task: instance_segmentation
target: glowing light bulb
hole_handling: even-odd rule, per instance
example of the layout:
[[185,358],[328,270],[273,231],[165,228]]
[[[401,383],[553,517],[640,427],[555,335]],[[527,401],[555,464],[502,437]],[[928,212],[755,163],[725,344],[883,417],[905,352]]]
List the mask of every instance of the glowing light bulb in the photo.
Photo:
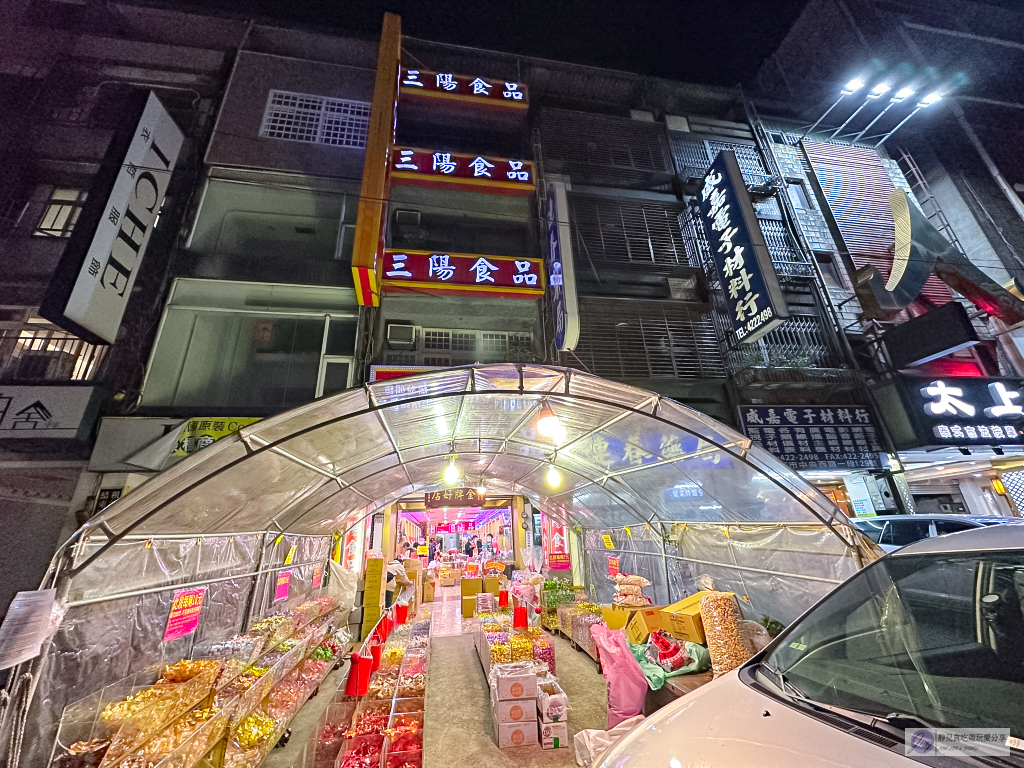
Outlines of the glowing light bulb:
[[847,83],[845,87],[841,90],[844,95],[849,95],[864,87],[864,83],[860,78],[855,78]]
[[476,490],[479,496],[485,496],[487,491],[487,490],[485,486],[478,486]]
[[446,484],[453,485],[459,481],[460,475],[458,468],[453,460],[445,469],[443,473],[443,479]]
[[560,486],[563,478],[561,474],[554,465],[549,465],[549,467],[545,479],[549,486],[556,488]]
[[927,107],[941,100],[942,96],[938,92],[933,92],[924,97],[921,101],[920,106]]
[[537,421],[536,426],[538,433],[542,436],[548,438],[556,438],[560,435],[564,436],[565,429],[560,420],[554,413],[550,407],[545,403],[541,408],[540,415]]

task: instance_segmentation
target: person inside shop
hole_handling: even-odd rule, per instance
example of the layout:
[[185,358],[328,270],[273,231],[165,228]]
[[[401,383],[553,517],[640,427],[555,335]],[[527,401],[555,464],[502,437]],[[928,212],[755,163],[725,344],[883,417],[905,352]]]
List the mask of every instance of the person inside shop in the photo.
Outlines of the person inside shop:
[[475,552],[474,539],[472,536],[467,536],[464,546],[464,554],[468,557],[473,557]]
[[490,555],[494,555],[496,551],[493,538],[493,534],[490,533],[486,534],[485,547],[486,552]]
[[387,566],[386,588],[386,608],[390,608],[394,604],[398,591],[413,584],[406,574],[403,562],[403,554],[399,553]]

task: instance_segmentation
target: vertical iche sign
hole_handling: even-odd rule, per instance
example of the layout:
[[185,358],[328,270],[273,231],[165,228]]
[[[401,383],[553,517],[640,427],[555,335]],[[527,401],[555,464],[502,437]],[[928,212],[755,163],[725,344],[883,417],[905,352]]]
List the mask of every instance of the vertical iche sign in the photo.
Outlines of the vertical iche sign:
[[197,628],[206,592],[206,587],[177,590],[174,594],[166,625],[162,642],[168,642],[192,634]]
[[547,248],[547,262],[549,290],[553,315],[556,347],[561,351],[574,350],[579,340],[580,323],[566,191],[564,182],[548,183],[547,213],[548,217]]
[[156,96],[150,92],[139,116],[116,131],[83,211],[71,236],[39,310],[41,316],[92,343],[114,343],[148,244],[152,235],[185,136]]
[[741,343],[752,343],[782,323],[789,315],[774,266],[733,151],[721,151],[705,176],[699,197],[701,218],[720,279],[733,330]]

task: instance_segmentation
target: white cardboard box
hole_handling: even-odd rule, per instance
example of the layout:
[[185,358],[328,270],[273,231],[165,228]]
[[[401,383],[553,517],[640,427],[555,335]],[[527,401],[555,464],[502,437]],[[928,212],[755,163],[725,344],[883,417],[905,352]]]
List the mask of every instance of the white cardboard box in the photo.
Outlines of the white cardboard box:
[[534,700],[495,701],[492,694],[492,708],[495,719],[498,724],[504,724],[537,721],[537,708]]
[[564,722],[557,723],[540,723],[540,735],[541,745],[543,749],[550,749],[565,748],[569,746],[568,725]]
[[568,701],[565,693],[555,681],[545,682],[543,679],[539,681],[537,697],[537,708],[539,712],[539,718],[543,723],[566,722],[568,718]]
[[537,678],[535,673],[508,675],[502,675],[499,670],[496,680],[496,699],[502,701],[528,699],[535,699],[537,694]]
[[498,738],[498,747],[502,749],[530,745],[538,743],[538,729],[536,720],[522,723],[497,724]]

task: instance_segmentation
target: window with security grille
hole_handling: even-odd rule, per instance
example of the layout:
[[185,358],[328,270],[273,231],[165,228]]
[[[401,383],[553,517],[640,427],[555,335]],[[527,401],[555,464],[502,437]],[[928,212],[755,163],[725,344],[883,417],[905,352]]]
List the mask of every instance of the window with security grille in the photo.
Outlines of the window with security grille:
[[65,238],[70,236],[81,212],[87,196],[87,191],[65,188],[54,188],[51,192],[40,219],[33,234],[36,236]]
[[370,103],[273,90],[269,94],[260,132],[261,137],[355,148],[364,148],[366,144],[370,111]]
[[477,363],[506,361],[515,362],[529,362],[535,360],[532,334],[528,332],[505,332],[457,329],[420,328],[417,335],[418,340],[417,349],[400,355],[389,353],[377,361],[386,364],[409,364],[439,366],[455,366]]
[[476,333],[452,332],[451,337],[451,349],[454,351],[467,351],[471,352],[476,350]]
[[426,330],[423,335],[423,348],[434,350],[446,350],[451,348],[451,333],[448,331]]
[[486,354],[502,354],[508,349],[508,339],[507,334],[501,333],[481,333],[482,352]]

